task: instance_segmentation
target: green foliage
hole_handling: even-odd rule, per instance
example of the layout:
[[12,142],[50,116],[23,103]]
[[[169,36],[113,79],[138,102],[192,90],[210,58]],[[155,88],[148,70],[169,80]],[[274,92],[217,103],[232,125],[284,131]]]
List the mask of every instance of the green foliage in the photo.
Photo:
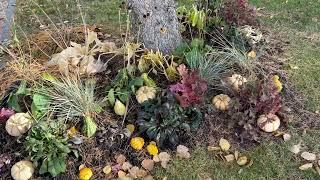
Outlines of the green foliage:
[[200,123],[202,119],[202,114],[198,109],[194,108],[187,108],[185,109],[179,106],[174,97],[171,93],[165,92],[162,97],[158,97],[157,99],[145,102],[143,105],[142,109],[138,114],[138,118],[136,122],[139,127],[140,132],[145,132],[150,139],[156,140],[160,147],[166,145],[170,146],[174,146],[178,145],[180,138],[185,134],[183,133],[189,132],[198,128]]
[[113,106],[115,102],[115,99],[119,99],[121,102],[126,103],[131,95],[134,94],[139,87],[143,86],[145,80],[141,77],[135,77],[135,73],[136,67],[131,65],[125,68],[121,69],[120,69],[117,75],[110,86],[107,89],[107,97],[110,105]]
[[42,94],[34,93],[32,97],[31,111],[33,116],[37,119],[38,119],[44,116],[47,112],[49,105],[50,100],[48,96]]
[[204,46],[203,40],[198,39],[194,39],[191,43],[191,47],[187,49],[184,50],[184,56],[186,60],[188,66],[192,69],[198,69],[202,78],[206,80],[206,81],[209,85],[213,86],[220,81],[222,74],[228,69],[227,60],[225,57],[219,56],[215,53],[218,52],[209,46]]
[[33,126],[26,138],[25,147],[31,157],[31,159],[37,167],[40,167],[39,173],[42,174],[49,173],[54,177],[66,171],[66,159],[67,155],[71,152],[67,143],[67,137],[65,133],[66,131],[66,127],[64,123],[60,121],[41,121]]

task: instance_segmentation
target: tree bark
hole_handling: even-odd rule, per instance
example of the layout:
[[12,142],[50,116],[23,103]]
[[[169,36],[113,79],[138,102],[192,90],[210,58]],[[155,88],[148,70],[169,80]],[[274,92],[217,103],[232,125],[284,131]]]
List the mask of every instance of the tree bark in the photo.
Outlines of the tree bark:
[[176,9],[174,0],[128,0],[128,7],[131,13],[132,30],[136,37],[140,42],[144,43],[145,47],[149,49],[158,50],[165,54],[169,54],[173,52],[175,48],[177,48],[181,42],[182,37],[179,31],[179,24],[176,13]]

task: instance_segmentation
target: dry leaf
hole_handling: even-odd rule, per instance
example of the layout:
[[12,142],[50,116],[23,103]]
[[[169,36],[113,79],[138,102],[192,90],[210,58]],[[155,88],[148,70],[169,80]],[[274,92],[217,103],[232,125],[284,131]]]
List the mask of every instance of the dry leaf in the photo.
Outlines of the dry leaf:
[[235,151],[234,154],[235,159],[238,160],[240,153],[237,151]]
[[231,162],[235,160],[235,156],[232,154],[230,154],[223,157],[225,158],[227,162]]
[[297,154],[300,152],[301,147],[300,143],[296,145],[294,145],[289,149],[292,153]]
[[248,160],[249,159],[245,156],[242,156],[238,158],[237,163],[238,165],[242,166],[247,164]]
[[313,167],[313,164],[312,163],[308,163],[306,164],[305,164],[299,167],[300,170],[305,170],[309,169]]
[[171,158],[170,154],[166,153],[168,152],[161,152],[158,156],[161,162],[161,166],[164,168],[168,168],[167,167],[168,162],[172,159]]
[[103,172],[107,175],[109,175],[110,174],[112,170],[111,166],[108,165],[103,168]]
[[124,162],[122,165],[122,170],[127,171],[131,168],[132,168],[132,166],[130,162]]
[[136,166],[132,167],[129,171],[129,175],[133,178],[137,178],[138,170],[139,172],[139,167]]
[[308,152],[303,152],[301,155],[302,158],[309,161],[313,161],[316,160],[316,155],[312,153]]
[[147,171],[146,171],[143,169],[139,169],[137,173],[137,177],[138,177],[142,178],[148,175]]
[[208,146],[207,149],[209,152],[214,151],[219,151],[222,149],[220,147],[214,146]]
[[145,177],[144,176],[143,180],[153,180],[154,179],[153,176],[149,175]]
[[315,170],[316,170],[319,176],[320,176],[320,167],[319,166],[315,166]]
[[154,157],[153,155],[153,161],[157,163],[157,162],[161,162],[160,161],[159,155],[155,155]]
[[154,161],[150,159],[144,159],[141,164],[143,168],[145,168],[147,170],[152,171],[154,167]]
[[318,160],[318,164],[320,167],[320,160]]
[[225,140],[227,139],[221,138],[219,142],[219,146],[221,147],[221,150],[226,151],[228,151],[229,150],[231,146],[229,142],[230,141]]
[[177,147],[177,156],[183,158],[187,159],[191,157],[190,153],[188,152],[189,150],[186,146],[180,145]]
[[124,171],[120,170],[119,172],[118,170],[118,177],[121,178],[126,176],[126,173]]
[[286,133],[284,134],[283,135],[283,139],[285,142],[290,140],[291,139],[291,135]]
[[251,51],[248,53],[248,57],[253,58],[251,59],[255,59],[257,54],[256,53],[255,51]]
[[253,160],[251,158],[249,162],[246,166],[247,167],[249,167],[253,165]]
[[87,166],[83,165],[85,164],[81,164],[78,169],[79,169],[79,171]]
[[161,180],[167,180],[169,178],[165,177]]
[[121,154],[116,157],[116,161],[117,163],[122,165],[126,160],[126,157],[123,155]]

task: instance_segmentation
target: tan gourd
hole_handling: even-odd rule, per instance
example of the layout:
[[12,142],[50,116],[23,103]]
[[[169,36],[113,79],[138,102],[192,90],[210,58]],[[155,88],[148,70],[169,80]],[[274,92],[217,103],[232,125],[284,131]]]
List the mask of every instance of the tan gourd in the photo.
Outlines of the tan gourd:
[[20,136],[25,133],[30,129],[32,124],[32,120],[31,116],[27,113],[16,113],[10,117],[6,123],[6,131],[12,136]]
[[11,175],[14,180],[27,180],[31,178],[34,172],[34,168],[32,162],[23,160],[24,161],[20,161],[13,165],[11,169]]
[[140,87],[139,89],[136,93],[136,98],[139,104],[140,102],[140,104],[148,100],[154,99],[156,96],[156,92],[155,88],[146,86],[142,86],[144,87]]
[[216,108],[219,110],[224,111],[228,110],[230,101],[231,101],[231,99],[228,95],[222,94],[216,96],[212,99],[212,103],[215,107]]
[[274,115],[270,115],[267,117],[266,115],[263,115],[259,116],[259,117],[257,121],[257,125],[258,123],[259,128],[266,132],[273,132],[277,130],[280,126],[280,118],[279,120],[278,116]]
[[229,86],[230,84],[232,88],[232,89],[236,91],[239,91],[242,86],[247,82],[247,79],[244,77],[238,74],[233,74],[232,76],[227,78]]

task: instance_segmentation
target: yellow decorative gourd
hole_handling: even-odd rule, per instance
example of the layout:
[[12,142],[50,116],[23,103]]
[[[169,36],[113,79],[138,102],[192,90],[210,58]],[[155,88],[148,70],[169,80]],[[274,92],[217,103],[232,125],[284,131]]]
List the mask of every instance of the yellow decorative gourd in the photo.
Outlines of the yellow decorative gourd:
[[140,87],[138,91],[136,93],[136,98],[139,104],[140,102],[140,104],[148,100],[153,99],[156,97],[156,92],[155,88],[146,86],[142,86],[144,87]]
[[157,145],[156,147],[156,143],[153,141],[151,141],[147,147],[147,150],[149,154],[153,156],[157,155],[159,151]]
[[126,107],[121,101],[117,100],[116,101],[114,107],[114,111],[117,115],[121,116],[125,115],[126,111]]
[[216,96],[212,99],[212,103],[215,107],[216,108],[219,110],[225,111],[228,110],[229,106],[229,101],[230,103],[231,99],[228,95],[222,94]]
[[89,180],[93,175],[93,173],[91,169],[86,167],[85,167],[81,169],[79,173],[79,179],[82,180]]
[[32,124],[32,120],[31,116],[27,113],[16,113],[10,117],[6,123],[6,131],[12,136],[20,136],[25,133],[30,129]]
[[11,175],[14,180],[27,180],[31,178],[34,172],[34,168],[32,162],[23,160],[25,161],[20,161],[13,165],[11,169]]
[[135,137],[131,139],[130,144],[133,149],[137,150],[141,150],[143,148],[144,144],[144,139],[140,137]]

